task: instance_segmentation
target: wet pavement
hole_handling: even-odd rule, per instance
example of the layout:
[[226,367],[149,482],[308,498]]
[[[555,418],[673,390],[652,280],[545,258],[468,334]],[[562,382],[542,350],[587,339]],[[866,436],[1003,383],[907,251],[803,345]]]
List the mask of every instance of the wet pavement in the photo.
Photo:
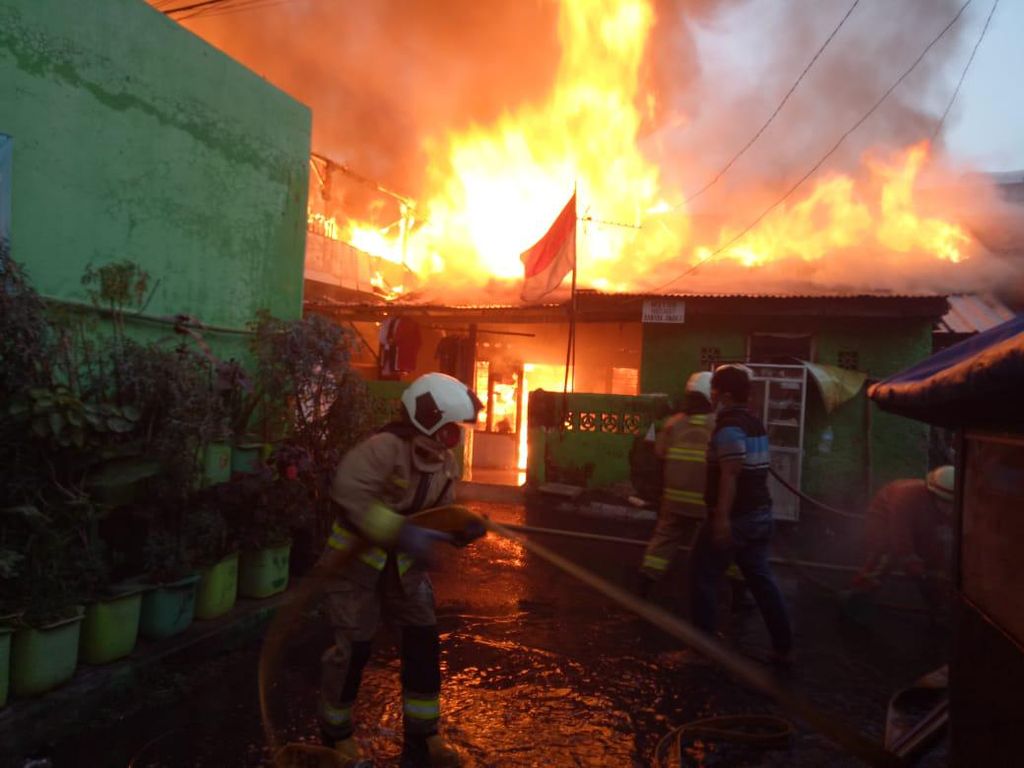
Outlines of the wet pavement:
[[[466,550],[446,550],[434,578],[442,640],[444,732],[479,766],[651,766],[657,743],[674,725],[718,714],[781,713],[768,699],[747,690],[695,654],[523,550],[519,544],[490,536]],[[259,648],[256,641],[247,649],[190,667],[178,663],[153,681],[147,697],[129,717],[103,711],[88,732],[54,745],[46,754],[53,766],[217,767],[265,765],[267,757],[259,719],[256,671]],[[787,680],[820,707],[880,739],[889,695],[945,661],[947,637],[921,614],[882,610],[859,627],[840,620],[834,596],[790,571],[777,570],[794,619],[798,659]],[[330,637],[315,618],[296,628],[275,677],[272,708],[282,741],[314,739],[318,660]],[[397,765],[401,734],[400,692],[394,635],[385,630],[378,639],[356,710],[359,736],[380,767]],[[842,766],[859,764],[816,734],[800,728],[787,748],[764,751],[718,745],[697,745],[688,751],[688,765]],[[548,538],[543,542],[613,581],[625,584],[642,553],[636,547]],[[767,637],[756,608],[726,617],[726,640],[741,652],[757,658],[768,653]],[[576,518],[574,528],[636,537],[647,533],[642,527]],[[510,506],[476,505],[500,521],[523,522],[523,509]],[[672,588],[682,587],[679,567],[656,598],[664,605],[678,610]],[[929,766],[945,765],[945,748],[941,744],[920,763]],[[542,513],[531,512],[530,524],[566,524]]]

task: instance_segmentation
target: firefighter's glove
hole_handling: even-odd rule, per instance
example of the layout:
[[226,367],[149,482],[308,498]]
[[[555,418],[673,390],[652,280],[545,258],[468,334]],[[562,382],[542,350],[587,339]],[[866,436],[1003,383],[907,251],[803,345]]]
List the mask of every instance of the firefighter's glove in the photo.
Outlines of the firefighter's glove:
[[482,520],[474,516],[466,521],[465,525],[460,529],[452,533],[451,538],[451,543],[457,547],[464,547],[476,540],[482,537],[486,534],[486,528]]
[[401,529],[397,542],[397,548],[410,556],[421,565],[432,565],[434,546],[439,542],[452,541],[451,535],[424,528],[407,522]]

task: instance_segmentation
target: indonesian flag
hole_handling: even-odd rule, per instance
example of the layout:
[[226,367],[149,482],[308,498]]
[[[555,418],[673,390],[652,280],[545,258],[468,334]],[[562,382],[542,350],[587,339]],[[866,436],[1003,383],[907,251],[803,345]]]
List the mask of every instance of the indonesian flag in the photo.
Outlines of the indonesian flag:
[[524,282],[521,295],[522,300],[526,302],[536,301],[555,290],[559,286],[566,274],[575,268],[576,254],[576,197],[574,193],[546,234],[520,257],[524,265]]

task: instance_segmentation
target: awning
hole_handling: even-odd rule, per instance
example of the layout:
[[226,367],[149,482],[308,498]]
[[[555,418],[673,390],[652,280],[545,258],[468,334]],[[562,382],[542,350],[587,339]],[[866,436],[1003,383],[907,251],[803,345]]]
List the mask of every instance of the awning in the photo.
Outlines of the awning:
[[1024,314],[950,347],[908,369],[870,387],[868,394],[882,409],[939,426],[950,427],[980,427],[998,429],[1024,429]]
[[835,366],[805,362],[803,363],[819,387],[827,413],[831,413],[835,408],[855,397],[862,387],[868,375],[862,371],[851,370]]

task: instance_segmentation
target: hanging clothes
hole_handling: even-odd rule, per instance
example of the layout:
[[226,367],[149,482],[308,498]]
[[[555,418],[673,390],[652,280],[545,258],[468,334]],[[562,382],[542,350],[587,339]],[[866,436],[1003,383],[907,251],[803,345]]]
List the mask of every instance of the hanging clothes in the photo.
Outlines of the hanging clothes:
[[410,318],[393,315],[382,323],[379,334],[380,350],[379,367],[380,379],[399,379],[402,374],[415,371],[418,355],[422,340],[419,324]]

